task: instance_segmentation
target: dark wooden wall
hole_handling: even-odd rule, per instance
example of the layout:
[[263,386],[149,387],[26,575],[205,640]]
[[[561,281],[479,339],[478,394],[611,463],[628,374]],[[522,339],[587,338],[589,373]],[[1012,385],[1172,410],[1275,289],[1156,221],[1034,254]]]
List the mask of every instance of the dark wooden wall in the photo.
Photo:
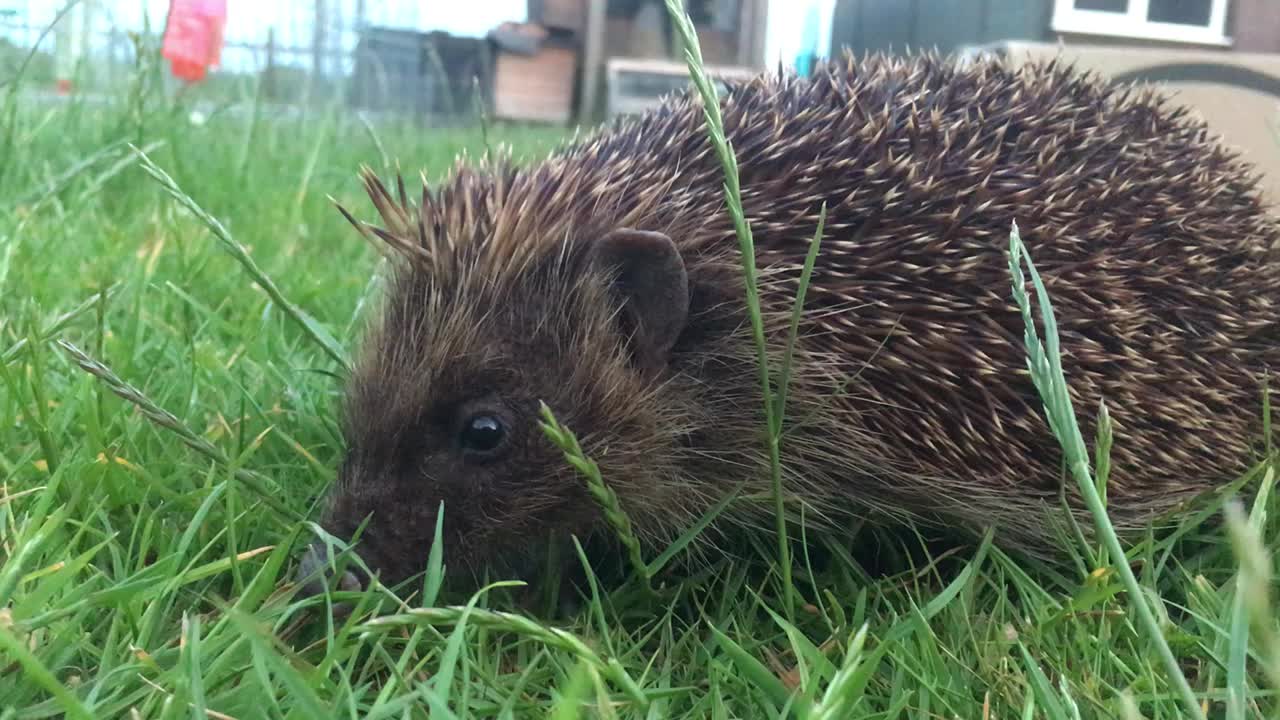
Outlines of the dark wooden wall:
[[[954,52],[959,46],[1008,40],[1027,41],[1053,41],[1058,37],[1050,29],[1054,0],[837,0],[831,40],[833,52],[847,47],[857,52],[935,49],[944,53]],[[1280,0],[1229,0],[1228,32],[1235,40],[1231,50],[1258,53],[1280,53]],[[1124,38],[1092,37],[1083,40],[1102,44],[1125,44]],[[1149,46],[1167,44],[1133,40],[1136,45]],[[1070,40],[1082,40],[1078,35]]]
[[1008,40],[1050,40],[1049,22],[1052,12],[1052,0],[838,0],[834,16],[831,42],[833,53],[847,47],[860,54],[867,51],[935,50],[950,54],[961,46]]

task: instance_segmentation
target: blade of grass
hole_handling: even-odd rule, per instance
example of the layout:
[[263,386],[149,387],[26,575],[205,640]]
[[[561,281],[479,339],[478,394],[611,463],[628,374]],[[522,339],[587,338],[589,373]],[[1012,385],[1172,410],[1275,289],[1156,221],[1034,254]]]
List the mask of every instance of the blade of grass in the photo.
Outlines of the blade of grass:
[[574,545],[575,551],[587,582],[590,595],[587,607],[597,625],[600,637],[605,647],[605,651],[611,656],[615,656],[617,651],[604,612],[604,604],[601,599],[598,580],[587,555],[577,535],[571,535],[571,539]]
[[269,276],[258,266],[244,246],[234,239],[221,223],[202,208],[177,185],[176,181],[155,164],[145,152],[130,143],[144,171],[159,183],[164,190],[205,224],[219,242],[220,246],[230,254],[285,313],[292,320],[335,362],[345,371],[349,369],[346,354],[335,338],[317,321],[299,307],[287,299]]
[[677,33],[684,44],[686,61],[692,80],[702,99],[707,132],[721,162],[725,176],[724,188],[728,210],[732,218],[741,253],[748,311],[757,352],[758,369],[766,420],[768,449],[775,509],[775,518],[784,605],[787,619],[794,622],[795,600],[782,482],[780,441],[774,431],[781,424],[776,418],[776,408],[760,304],[753,236],[742,206],[738,170],[735,154],[725,133],[715,86],[706,75],[696,30],[680,0],[665,0],[668,14]]
[[102,381],[113,393],[137,407],[147,419],[157,425],[173,432],[189,447],[224,467],[235,468],[233,473],[236,478],[257,495],[268,506],[288,520],[298,519],[297,513],[277,499],[257,475],[241,468],[236,468],[232,461],[221,450],[189,428],[175,416],[162,408],[139,390],[117,376],[110,368],[89,356],[73,344],[59,338],[56,343],[66,351],[80,368]]
[[1226,720],[1243,720],[1246,716],[1248,681],[1246,668],[1249,640],[1248,618],[1246,612],[1241,578],[1237,578],[1236,588],[1232,601],[1227,662],[1226,697]]
[[7,284],[12,264],[12,259],[17,249],[19,240],[17,235],[4,234],[0,234],[0,291],[3,291]]
[[207,708],[202,671],[199,615],[184,613],[182,619],[182,642],[180,646],[183,667],[186,671],[187,681],[187,691],[191,697],[190,701],[193,719],[199,720],[205,717]]
[[[570,653],[589,662],[617,685],[642,707],[647,706],[648,700],[644,692],[615,659],[604,660],[587,644],[572,633],[553,627],[549,627],[517,614],[474,607],[467,615],[470,623],[480,627],[507,631],[537,640],[545,645]],[[364,625],[369,629],[423,623],[433,625],[453,625],[461,621],[465,609],[451,606],[436,608],[413,608],[399,614],[383,616],[368,620]]]
[[23,194],[8,200],[8,207],[28,205],[35,199],[35,206],[28,209],[27,221],[33,216],[35,208],[42,204],[45,199],[57,194],[82,174],[105,160],[115,157],[128,141],[122,139],[109,143],[93,153],[79,160],[42,187],[34,188]]
[[69,717],[79,720],[93,720],[94,714],[79,701],[29,649],[2,624],[0,624],[0,650],[21,667],[27,678],[50,694],[62,707]]
[[793,715],[802,718],[807,717],[810,706],[808,699],[788,689],[784,683],[767,667],[739,644],[708,621],[708,627],[717,643],[731,659],[736,667],[753,684],[768,696],[778,709],[790,705]]
[[[235,608],[229,607],[224,609],[229,619],[236,625],[242,635],[249,640],[255,659],[263,669],[273,675],[285,685],[294,704],[303,711],[303,716],[315,718],[330,717],[324,703],[316,693],[313,682],[303,676],[294,666],[292,659],[283,656],[279,641],[258,625],[259,621]],[[265,689],[270,690],[271,686],[264,677]]]
[[827,211],[827,206],[825,200],[821,206],[816,230],[805,259],[792,312],[786,350],[780,376],[777,403],[778,407],[773,417],[779,426],[772,429],[774,435],[780,439],[782,435],[781,425],[784,419],[792,368],[793,356],[805,300],[824,231]]
[[809,715],[809,720],[837,720],[848,717],[861,694],[861,689],[855,686],[856,673],[863,660],[863,651],[868,631],[868,625],[864,622],[850,640],[849,647],[842,665],[830,682],[824,695],[814,707]]
[[455,671],[458,665],[462,650],[462,644],[465,637],[469,619],[478,602],[489,590],[500,587],[516,585],[520,583],[494,583],[474,593],[463,608],[452,632],[449,637],[432,681],[433,690],[445,700],[449,697]]
[[1227,669],[1227,720],[1243,720],[1247,715],[1248,681],[1246,662],[1249,651],[1251,621],[1256,629],[1265,670],[1274,689],[1280,690],[1280,639],[1275,635],[1274,617],[1269,596],[1272,562],[1262,540],[1267,518],[1267,506],[1275,479],[1274,468],[1268,468],[1255,499],[1250,515],[1246,519],[1238,501],[1232,499],[1224,507],[1231,544],[1239,567],[1236,577],[1231,609]]
[[317,164],[321,156],[329,148],[329,139],[333,133],[339,109],[336,99],[330,106],[318,131],[316,138],[306,162],[296,191],[293,209],[293,227],[300,224],[305,201],[309,193],[310,185],[314,176]]
[[568,463],[585,477],[588,489],[604,514],[607,521],[627,550],[630,563],[645,592],[649,594],[653,593],[649,568],[643,560],[639,539],[635,534],[630,521],[613,489],[605,483],[596,462],[586,456],[573,432],[559,423],[548,406],[540,401],[540,412],[542,419],[539,424],[544,433],[563,453]]
[[[58,316],[37,334],[37,339],[41,342],[47,341],[89,310],[110,299],[117,289],[118,285],[114,284],[86,299],[74,308]],[[28,344],[28,338],[23,338],[12,345],[0,355],[0,363],[5,364],[14,361]]]
[[61,451],[50,430],[49,413],[49,401],[45,393],[45,381],[47,377],[44,371],[44,345],[35,341],[33,334],[29,338],[29,349],[28,353],[33,379],[28,385],[32,398],[32,422],[48,471],[55,473],[60,464]]
[[436,524],[431,548],[428,553],[428,560],[424,580],[424,584],[421,605],[428,607],[433,606],[437,600],[442,587],[446,569],[443,563],[443,523],[445,510],[443,500],[438,507]]
[[1017,644],[1025,666],[1031,679],[1031,688],[1034,695],[1043,709],[1045,716],[1051,720],[1067,720],[1067,715],[1043,670],[1031,655],[1020,639]]
[[[915,609],[915,622],[902,621],[894,622],[877,645],[856,668],[851,670],[848,678],[842,681],[844,688],[842,692],[847,695],[858,695],[862,694],[883,657],[916,631],[929,631],[926,623],[935,617],[952,602],[974,581],[993,546],[994,532],[989,529],[984,535],[982,542],[970,563],[940,592],[921,608]],[[862,617],[860,611],[855,617]]]
[[721,514],[740,494],[746,485],[741,482],[728,494],[705,512],[699,519],[686,530],[652,561],[648,565],[648,572],[651,576],[655,575],[677,554],[689,546],[697,536]]
[[[1155,647],[1165,669],[1168,681],[1173,684],[1187,713],[1194,718],[1204,718],[1200,705],[1163,634],[1143,591],[1134,575],[1091,475],[1085,444],[1074,413],[1062,368],[1056,322],[1046,289],[1022,243],[1017,225],[1013,223],[1010,234],[1010,267],[1014,297],[1023,316],[1029,369],[1036,387],[1044,403],[1047,420],[1062,448],[1099,533],[1109,552],[1112,564],[1120,574],[1143,629]],[[1045,333],[1045,344],[1041,346],[1025,289],[1021,265],[1024,260],[1036,292]]]
[[549,716],[553,720],[576,720],[582,717],[582,710],[581,706],[590,693],[591,685],[591,666],[584,661],[580,660],[573,667],[568,677],[557,694],[558,696]]
[[357,112],[356,116],[374,145],[382,161],[382,171],[390,171],[392,164],[390,158],[378,134],[373,126],[364,112]]

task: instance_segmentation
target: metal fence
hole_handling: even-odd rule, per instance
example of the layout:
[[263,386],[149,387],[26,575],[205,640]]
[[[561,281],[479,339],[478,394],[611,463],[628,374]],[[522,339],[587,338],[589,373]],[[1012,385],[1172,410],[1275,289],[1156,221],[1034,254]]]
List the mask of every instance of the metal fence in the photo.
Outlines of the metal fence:
[[[292,104],[339,99],[359,108],[420,116],[466,115],[483,102],[485,68],[485,44],[477,38],[419,31],[439,19],[423,9],[442,4],[396,0],[368,3],[363,0],[247,0],[230,4],[220,65],[201,86],[202,94],[233,99],[253,92],[269,102]],[[84,49],[74,73],[75,92],[105,96],[125,87],[137,69],[139,47],[155,56],[161,44],[168,0],[92,0],[83,39]],[[34,47],[24,80],[32,92],[54,92],[56,33],[50,31],[64,4],[61,0],[0,0],[0,82],[10,76]],[[473,36],[488,23],[524,19],[525,2],[482,0],[459,14]],[[466,62],[448,64],[450,53],[456,56],[462,44],[472,49]],[[179,84],[169,77],[171,91]]]

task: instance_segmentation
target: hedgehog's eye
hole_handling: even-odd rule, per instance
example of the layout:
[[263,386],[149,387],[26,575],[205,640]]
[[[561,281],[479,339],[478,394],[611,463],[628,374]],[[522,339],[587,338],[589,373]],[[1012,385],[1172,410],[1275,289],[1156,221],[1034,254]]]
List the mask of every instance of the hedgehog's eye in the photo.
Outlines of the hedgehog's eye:
[[463,452],[483,456],[490,455],[501,447],[506,437],[506,430],[500,418],[493,414],[481,413],[472,416],[464,422],[459,438],[459,444]]

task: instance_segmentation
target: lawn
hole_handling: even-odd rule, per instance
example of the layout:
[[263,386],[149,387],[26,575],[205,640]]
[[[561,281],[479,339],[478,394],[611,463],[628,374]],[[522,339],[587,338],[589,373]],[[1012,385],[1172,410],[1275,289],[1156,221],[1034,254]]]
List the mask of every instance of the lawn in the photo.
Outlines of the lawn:
[[[1082,548],[1068,567],[1034,565],[983,543],[934,556],[909,536],[860,530],[795,546],[788,591],[772,535],[693,574],[660,576],[654,597],[629,586],[598,586],[569,615],[518,609],[510,587],[462,598],[428,590],[401,607],[374,592],[351,617],[329,620],[321,599],[297,599],[290,577],[342,450],[335,420],[339,365],[298,319],[303,313],[346,354],[363,313],[376,301],[378,258],[326,199],[366,209],[356,172],[360,164],[440,178],[460,152],[482,153],[487,143],[508,142],[524,160],[536,160],[561,139],[558,131],[498,126],[460,130],[369,122],[319,106],[298,117],[279,117],[246,100],[193,124],[187,107],[138,82],[98,103],[36,101],[20,84],[0,94],[0,638],[0,719],[50,717],[743,718],[784,717],[969,718],[1187,717],[1185,706],[1136,603],[1149,601],[1159,630],[1208,717],[1276,718],[1280,652],[1265,591],[1274,589],[1273,562],[1259,547],[1277,547],[1277,526],[1255,511],[1237,544],[1221,521],[1221,500],[1186,520],[1179,532],[1125,549],[1147,597],[1135,598],[1098,548]],[[135,147],[144,153],[185,201],[147,172]],[[1265,462],[1246,481],[1257,487],[1273,470]],[[125,401],[110,384],[129,386],[142,397]],[[255,281],[245,257],[271,282]],[[191,206],[221,225],[218,233]]]

